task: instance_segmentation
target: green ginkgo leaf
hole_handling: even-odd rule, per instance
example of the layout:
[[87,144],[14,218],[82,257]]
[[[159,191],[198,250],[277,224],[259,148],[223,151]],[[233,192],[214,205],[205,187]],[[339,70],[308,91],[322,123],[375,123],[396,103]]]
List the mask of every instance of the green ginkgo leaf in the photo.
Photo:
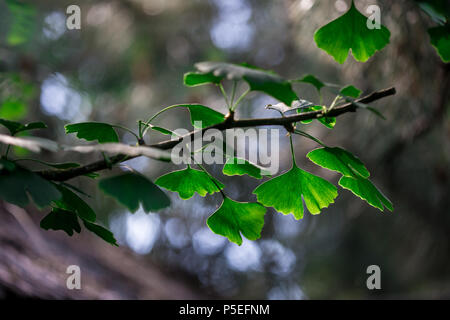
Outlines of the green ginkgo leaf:
[[57,208],[53,208],[51,212],[40,221],[40,227],[45,230],[62,230],[66,232],[70,237],[75,233],[73,232],[81,233],[81,228],[78,221],[77,215],[73,212]]
[[92,141],[96,140],[100,143],[114,142],[118,142],[119,140],[118,136],[112,125],[106,123],[92,122],[85,122],[83,123],[69,124],[65,126],[66,133],[77,133],[77,137],[88,141]]
[[240,245],[242,244],[242,239],[241,234],[249,240],[255,240],[260,238],[262,229],[264,225],[264,216],[266,212],[266,208],[258,203],[238,202],[225,197],[219,209],[212,214],[207,220],[207,224],[214,233],[227,237],[230,241]]
[[42,122],[35,122],[29,123],[24,125],[18,122],[16,122],[4,119],[0,119],[0,124],[4,126],[9,130],[11,135],[13,136],[18,133],[24,131],[47,128],[47,126]]
[[56,185],[55,185],[62,195],[61,199],[53,201],[55,206],[59,207],[58,208],[73,212],[75,213],[81,218],[88,221],[95,222],[96,218],[96,215],[92,208],[82,199],[76,194],[67,188],[62,185]]
[[[316,119],[325,126],[330,129],[333,129],[336,123],[336,118],[334,117],[320,117]],[[299,109],[298,108],[298,113],[303,113],[307,112],[323,110],[324,107],[319,105],[314,105],[316,106],[310,106],[305,108]],[[309,124],[314,120],[310,119],[308,120],[304,120],[300,122],[304,124]]]
[[291,214],[298,220],[303,218],[304,211],[302,197],[308,209],[311,214],[316,214],[320,213],[321,209],[329,206],[337,196],[337,188],[326,180],[301,169],[295,165],[287,172],[269,180],[257,187],[253,192],[257,197],[258,202],[267,207],[273,207],[278,211],[286,215]]
[[156,126],[151,126],[151,129],[155,131],[157,131],[165,135],[170,135],[174,134],[174,132],[164,128]]
[[222,77],[218,77],[210,73],[205,74],[201,73],[193,72],[189,72],[184,75],[184,84],[187,86],[197,86],[205,84],[213,83],[214,84],[219,84],[222,79]]
[[341,89],[340,92],[341,95],[350,97],[354,98],[358,98],[361,95],[362,91],[352,85],[350,85]]
[[[212,194],[216,192],[220,192],[219,186],[222,190],[225,186],[217,180],[209,176],[206,172],[187,167],[186,169],[171,172],[160,177],[154,182],[159,186],[174,192],[178,192],[180,198],[185,200],[191,198],[196,192],[203,197],[208,194]],[[215,183],[210,180],[214,179]]]
[[437,51],[442,61],[446,63],[450,62],[450,25],[441,26],[428,29],[429,37],[430,35],[432,45]]
[[120,175],[104,179],[99,182],[99,188],[107,194],[115,198],[120,203],[126,207],[132,212],[136,212],[141,203],[145,212],[155,211],[170,206],[170,200],[166,194],[151,181],[141,174],[131,172],[127,172]]
[[385,26],[381,25],[380,28],[368,29],[367,24],[368,18],[359,12],[352,1],[350,9],[345,14],[317,30],[314,36],[315,41],[318,47],[322,49],[332,56],[339,63],[344,63],[350,50],[357,61],[364,62],[368,60],[375,52],[385,47],[389,42],[390,36],[390,32]]
[[[205,106],[196,104],[190,105],[180,105],[187,107],[189,110],[191,118],[191,122],[194,127],[198,129],[205,128],[222,122],[225,120],[225,116],[221,113],[210,108]],[[198,123],[201,122],[201,125]]]
[[[291,105],[292,101],[297,100],[298,98],[295,92],[292,90],[291,83],[273,72],[261,69],[245,64],[238,65],[229,63],[208,61],[195,64],[195,66],[198,72],[188,74],[187,81],[185,75],[185,81],[194,85],[198,85],[202,84],[211,83],[217,84],[223,79],[236,81],[243,80],[249,84],[250,90],[263,92],[283,102],[288,105]],[[204,77],[199,77],[199,74],[203,74]]]
[[338,172],[347,177],[355,177],[355,174],[359,175],[364,178],[368,178],[370,174],[366,167],[361,161],[361,160],[346,150],[338,147],[325,147],[316,149],[308,153],[307,156],[311,161],[320,166],[330,170]]
[[308,74],[295,81],[300,82],[307,83],[314,86],[317,90],[318,91],[320,92],[321,89],[327,85],[313,75],[309,74]]
[[354,177],[354,178],[343,176],[339,181],[339,185],[346,189],[350,190],[353,193],[359,197],[364,200],[372,206],[377,208],[382,211],[384,211],[384,207],[393,212],[393,205],[391,201],[385,197],[369,179],[365,179],[361,177]]
[[105,241],[115,246],[118,246],[117,241],[114,236],[112,232],[105,228],[97,224],[96,224],[83,220],[83,222],[86,228],[87,229],[92,232]]
[[232,158],[228,158],[223,168],[223,174],[230,176],[239,175],[244,175],[246,174],[257,179],[261,179],[264,176],[270,175],[270,171],[267,170],[244,159],[236,158],[230,157]]
[[3,169],[0,172],[0,198],[8,202],[23,207],[29,203],[28,193],[36,205],[40,208],[50,205],[52,201],[60,199],[62,195],[54,185],[48,181],[42,178],[38,175],[18,165],[3,159],[2,160],[2,165]]

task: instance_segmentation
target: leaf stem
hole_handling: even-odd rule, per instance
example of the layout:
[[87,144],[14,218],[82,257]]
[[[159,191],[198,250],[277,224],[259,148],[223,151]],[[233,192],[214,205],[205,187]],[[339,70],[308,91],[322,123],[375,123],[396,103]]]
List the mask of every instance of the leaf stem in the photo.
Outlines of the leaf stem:
[[4,157],[7,159],[8,158],[8,154],[10,150],[11,146],[12,145],[8,144]]
[[220,90],[224,98],[226,103],[229,110],[231,110],[231,106],[227,95],[223,86],[221,82],[220,81],[219,86]]
[[323,146],[324,147],[328,147],[322,141],[305,132],[301,130],[296,129],[295,128],[294,133],[310,139]]
[[293,143],[292,134],[289,134],[290,143],[291,153],[294,167],[295,166],[297,166],[295,156],[294,148]]
[[231,97],[230,104],[232,108],[233,104],[235,98],[237,83],[236,79],[235,81],[234,79],[233,84]]
[[144,123],[141,121],[140,120],[140,124],[144,126],[145,128],[142,134],[141,133],[141,138],[143,138],[148,130],[149,128],[149,124],[158,116],[164,112],[173,108],[180,107],[184,105],[185,104],[175,104],[177,105],[172,105],[164,108],[156,113],[152,116]]
[[337,95],[330,106],[327,110],[327,112],[331,111],[335,106],[339,100],[341,98],[343,98],[339,95]]
[[206,173],[208,177],[218,189],[220,192],[223,198],[223,199],[227,198],[226,194],[224,193],[222,189],[217,183],[212,175],[200,164],[195,162],[195,159],[193,159],[194,162],[202,171]]
[[244,97],[250,92],[250,89],[247,89],[237,100],[235,104],[232,106],[230,110],[232,111],[236,111],[235,110]]

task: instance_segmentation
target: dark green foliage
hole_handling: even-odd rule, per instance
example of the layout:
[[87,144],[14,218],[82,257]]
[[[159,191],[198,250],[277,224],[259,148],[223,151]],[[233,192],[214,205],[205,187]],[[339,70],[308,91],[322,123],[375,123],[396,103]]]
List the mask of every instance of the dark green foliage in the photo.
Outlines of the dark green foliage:
[[81,228],[78,222],[78,219],[76,214],[70,211],[63,210],[58,208],[53,208],[51,212],[47,216],[42,219],[40,223],[40,227],[46,230],[62,230],[66,232],[69,236],[73,236],[74,232],[81,233]]
[[[247,82],[250,87],[250,90],[257,91],[261,91],[289,105],[298,98],[294,91],[292,90],[290,82],[282,78],[274,73],[247,65],[239,65],[221,62],[200,62],[195,65],[198,71],[196,74],[201,74],[206,75],[202,79],[195,82],[198,86],[200,84],[213,83],[217,84],[219,78],[222,80],[231,80],[236,81],[243,80]],[[194,82],[189,76],[188,78],[190,83]],[[185,78],[185,84],[189,85],[186,81],[186,75]]]
[[99,188],[107,194],[115,198],[120,203],[126,207],[132,212],[136,212],[141,203],[145,212],[156,211],[164,208],[170,206],[170,200],[167,195],[152,182],[144,176],[137,173],[128,172],[120,175],[104,179],[99,182]]
[[50,205],[52,201],[60,199],[62,195],[54,185],[36,174],[18,165],[4,159],[0,159],[3,167],[0,173],[0,198],[6,201],[22,207],[28,205],[29,201],[28,194],[35,204],[40,208]]
[[24,125],[18,122],[11,121],[4,119],[0,119],[0,124],[4,126],[9,130],[11,135],[13,136],[18,133],[24,131],[47,128],[47,126],[42,122],[34,122]]
[[114,142],[118,142],[119,138],[112,125],[106,123],[88,122],[84,122],[86,123],[69,124],[65,126],[66,133],[77,133],[77,137],[88,141],[92,141],[96,140],[100,143]]

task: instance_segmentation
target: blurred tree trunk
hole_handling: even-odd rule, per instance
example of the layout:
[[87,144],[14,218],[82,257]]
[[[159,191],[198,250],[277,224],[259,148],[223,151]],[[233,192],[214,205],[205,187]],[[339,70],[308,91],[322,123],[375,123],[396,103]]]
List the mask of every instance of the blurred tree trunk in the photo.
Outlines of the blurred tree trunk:
[[[46,231],[39,229],[37,218],[35,222],[31,217],[41,217],[43,213],[35,212],[29,213],[21,208],[0,201],[0,298],[32,298],[55,299],[187,299],[206,298],[201,292],[197,291],[187,278],[175,277],[168,272],[153,264],[143,257],[134,254],[127,249],[114,247],[97,239],[86,232],[70,237],[66,236],[62,231]],[[65,273],[69,265],[78,265],[81,270],[81,290],[69,290],[66,286],[67,279],[70,275]]]

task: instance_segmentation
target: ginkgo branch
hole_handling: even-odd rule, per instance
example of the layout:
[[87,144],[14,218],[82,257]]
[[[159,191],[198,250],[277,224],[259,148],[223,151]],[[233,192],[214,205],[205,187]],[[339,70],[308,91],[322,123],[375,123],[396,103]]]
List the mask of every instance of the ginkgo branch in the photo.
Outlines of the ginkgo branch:
[[[224,130],[234,128],[265,126],[286,126],[301,121],[314,119],[325,116],[330,117],[336,117],[348,112],[355,112],[358,107],[357,103],[367,104],[391,95],[396,93],[395,88],[390,88],[374,92],[364,97],[348,103],[335,107],[330,111],[324,114],[322,110],[302,113],[288,116],[272,118],[243,119],[237,120],[230,118],[223,122],[206,128],[200,129],[204,132],[209,129],[213,129]],[[47,170],[38,172],[44,179],[55,181],[65,181],[80,176],[109,168],[109,165],[119,163],[136,157],[138,156],[127,156],[119,154],[110,158],[108,163],[104,160],[97,161],[80,167],[61,170]],[[184,139],[189,139],[198,131],[193,131],[178,139],[168,140],[148,146],[149,147],[167,150],[173,148]]]

